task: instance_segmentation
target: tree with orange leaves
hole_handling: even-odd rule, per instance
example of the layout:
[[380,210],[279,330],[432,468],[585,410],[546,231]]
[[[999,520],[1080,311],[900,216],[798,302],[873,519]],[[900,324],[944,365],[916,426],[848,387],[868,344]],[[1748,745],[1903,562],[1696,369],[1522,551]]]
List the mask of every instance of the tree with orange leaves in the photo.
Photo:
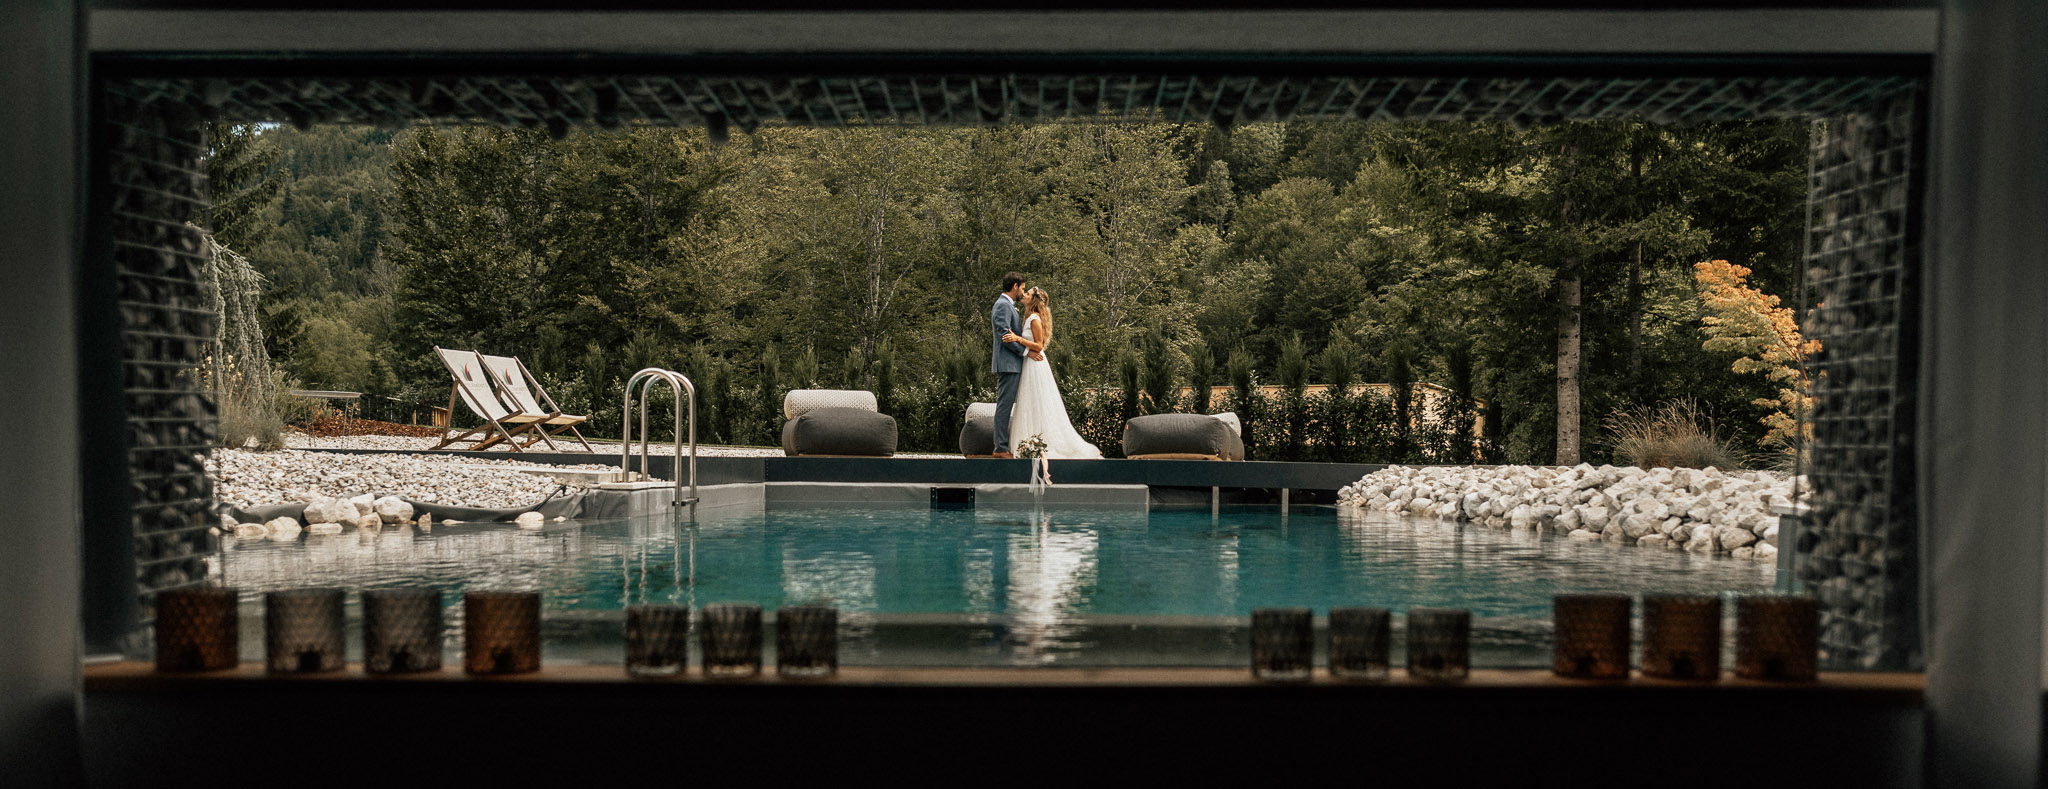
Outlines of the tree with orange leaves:
[[1811,409],[1811,383],[1805,367],[1806,358],[1820,350],[1820,342],[1802,337],[1793,309],[1780,306],[1780,298],[1749,287],[1747,279],[1752,269],[1720,259],[1695,264],[1695,280],[1708,315],[1703,316],[1704,350],[1740,353],[1731,368],[1738,373],[1760,373],[1782,386],[1776,399],[1756,399],[1755,404],[1772,409],[1761,421],[1767,428],[1763,443],[1798,449],[1810,438],[1810,428],[1802,426],[1799,417]]

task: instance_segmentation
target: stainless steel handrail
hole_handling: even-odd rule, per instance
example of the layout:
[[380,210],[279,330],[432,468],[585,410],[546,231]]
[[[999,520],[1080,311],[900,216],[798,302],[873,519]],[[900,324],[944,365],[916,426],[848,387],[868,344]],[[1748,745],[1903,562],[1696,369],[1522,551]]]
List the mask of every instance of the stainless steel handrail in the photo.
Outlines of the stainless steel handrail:
[[[650,481],[648,398],[649,391],[656,381],[667,381],[676,395],[675,461],[678,465],[672,504],[679,505],[696,502],[698,498],[694,386],[687,377],[674,371],[658,368],[645,368],[635,373],[627,382],[622,403],[621,468],[628,481]],[[634,388],[637,384],[640,389],[640,471],[636,476],[631,465]],[[688,497],[683,496],[683,476],[679,465],[684,462],[684,446],[685,424],[688,438]],[[686,400],[688,417],[684,419]]]

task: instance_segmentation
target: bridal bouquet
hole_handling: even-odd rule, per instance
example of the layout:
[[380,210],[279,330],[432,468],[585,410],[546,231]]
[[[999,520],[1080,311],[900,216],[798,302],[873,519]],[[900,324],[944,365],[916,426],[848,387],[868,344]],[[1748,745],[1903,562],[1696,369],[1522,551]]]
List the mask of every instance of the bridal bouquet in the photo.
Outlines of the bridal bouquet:
[[1020,458],[1037,458],[1043,456],[1047,446],[1041,435],[1034,435],[1017,442],[1014,455]]

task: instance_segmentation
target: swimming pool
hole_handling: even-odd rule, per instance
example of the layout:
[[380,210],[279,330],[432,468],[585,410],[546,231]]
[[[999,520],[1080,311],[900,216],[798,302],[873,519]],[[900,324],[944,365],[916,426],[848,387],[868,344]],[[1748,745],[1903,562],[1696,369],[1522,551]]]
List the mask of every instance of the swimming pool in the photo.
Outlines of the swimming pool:
[[1764,592],[1773,588],[1774,569],[1753,562],[1569,541],[1551,536],[1324,507],[1226,509],[1213,520],[1209,511],[1119,511],[1013,508],[931,510],[850,506],[756,508],[721,514],[553,524],[541,531],[523,531],[506,524],[465,524],[273,542],[233,542],[222,552],[223,581],[255,599],[264,590],[309,586],[364,588],[423,585],[445,590],[453,618],[463,589],[528,589],[543,592],[550,656],[603,660],[616,650],[619,611],[628,604],[753,601],[770,610],[786,604],[825,603],[842,609],[846,662],[970,664],[1235,664],[1245,616],[1256,607],[1370,605],[1402,610],[1415,605],[1470,608],[1475,616],[1476,662],[1538,664],[1547,646],[1550,597],[1569,592]]

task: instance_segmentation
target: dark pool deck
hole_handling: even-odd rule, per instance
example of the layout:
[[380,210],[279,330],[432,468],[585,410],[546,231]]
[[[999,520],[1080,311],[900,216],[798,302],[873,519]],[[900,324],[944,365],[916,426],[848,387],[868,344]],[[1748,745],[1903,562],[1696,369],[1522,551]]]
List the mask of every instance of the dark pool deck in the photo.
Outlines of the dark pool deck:
[[[876,483],[922,483],[942,485],[1019,484],[1030,480],[1030,461],[1020,459],[787,457],[700,457],[696,460],[699,485],[777,482]],[[1252,461],[1151,460],[1107,459],[1103,460],[1054,460],[1050,466],[1060,484],[1117,485],[1194,488],[1216,487],[1266,490],[1335,491],[1387,466],[1383,464]],[[618,463],[617,453],[495,452],[332,449],[307,450],[352,454],[426,454],[564,465]],[[653,456],[648,461],[654,476],[671,479],[676,460],[669,456]]]

